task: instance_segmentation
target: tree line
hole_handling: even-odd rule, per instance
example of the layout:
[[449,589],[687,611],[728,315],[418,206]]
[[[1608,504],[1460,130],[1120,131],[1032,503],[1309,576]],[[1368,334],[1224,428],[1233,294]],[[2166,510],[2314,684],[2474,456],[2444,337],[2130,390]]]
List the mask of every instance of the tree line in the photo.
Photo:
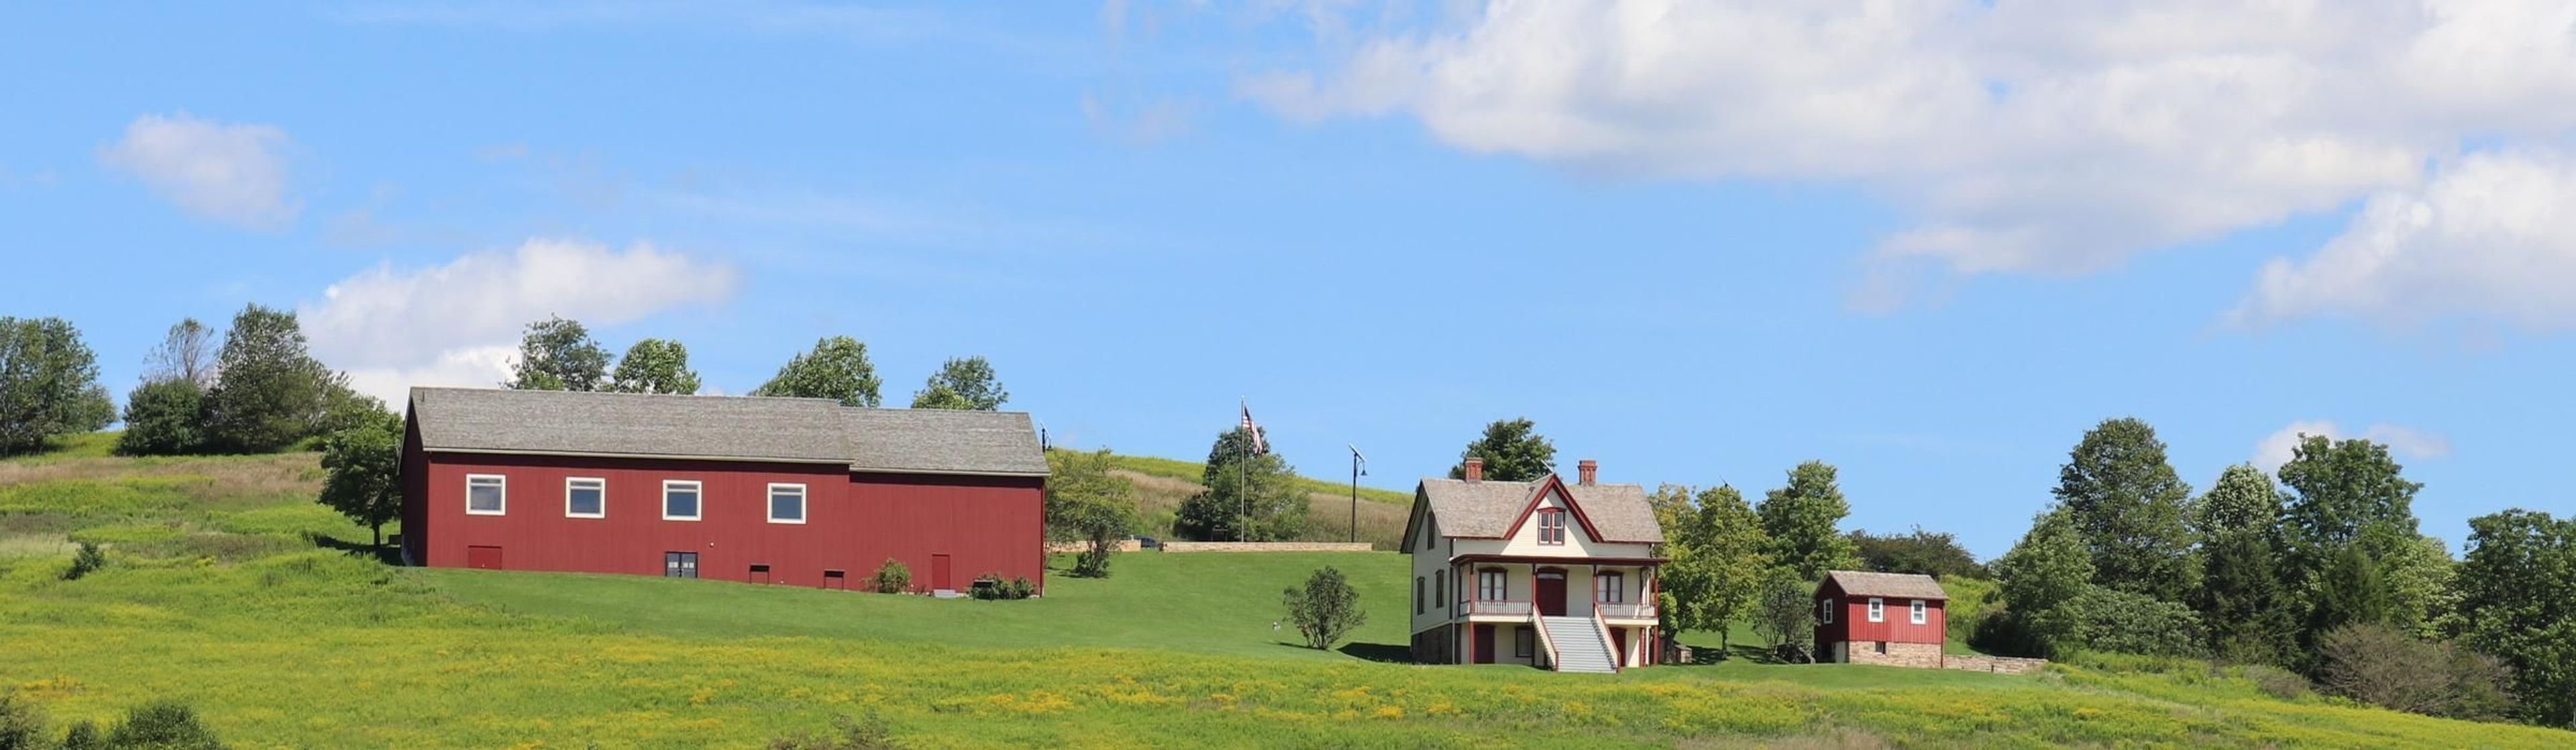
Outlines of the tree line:
[[[631,345],[622,357],[615,357],[578,321],[555,316],[528,324],[512,367],[512,378],[500,384],[514,389],[672,394],[696,394],[701,388],[700,376],[689,367],[687,346],[674,340],[647,337]],[[844,334],[819,338],[813,347],[794,356],[749,395],[832,399],[847,406],[875,408],[881,405],[881,383],[864,343]],[[971,356],[947,359],[915,393],[910,408],[994,411],[1010,397],[985,357]]]

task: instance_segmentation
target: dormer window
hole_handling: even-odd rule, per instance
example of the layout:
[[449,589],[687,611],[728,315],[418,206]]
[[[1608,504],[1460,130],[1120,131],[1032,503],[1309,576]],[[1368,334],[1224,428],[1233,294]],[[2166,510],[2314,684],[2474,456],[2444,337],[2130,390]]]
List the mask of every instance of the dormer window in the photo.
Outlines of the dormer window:
[[1537,511],[1538,525],[1538,543],[1544,545],[1563,545],[1566,539],[1566,524],[1564,510],[1556,508],[1545,508]]

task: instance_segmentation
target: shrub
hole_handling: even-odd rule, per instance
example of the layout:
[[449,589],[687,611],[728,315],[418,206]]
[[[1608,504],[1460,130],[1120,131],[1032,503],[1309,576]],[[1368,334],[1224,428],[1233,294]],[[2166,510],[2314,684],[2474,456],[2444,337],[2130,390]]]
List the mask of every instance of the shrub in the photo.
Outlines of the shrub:
[[39,708],[9,692],[0,692],[0,750],[34,750],[42,746],[45,718]]
[[77,580],[105,566],[106,562],[101,548],[95,542],[81,541],[71,566],[61,576],[63,580]]
[[182,703],[162,701],[143,705],[130,710],[126,718],[109,731],[105,739],[106,747],[160,750],[224,750],[225,746],[198,718],[192,708]]
[[2292,700],[2306,697],[2312,693],[2311,683],[2304,677],[2292,671],[2268,665],[2248,665],[2243,668],[2243,673],[2259,690],[2277,699]]
[[889,558],[872,575],[872,587],[875,592],[887,594],[901,593],[909,589],[911,577],[908,568],[897,559]]
[[835,717],[833,731],[824,734],[787,736],[773,739],[767,746],[770,750],[896,750],[904,746],[894,739],[890,730],[883,721],[871,714],[857,719],[844,715]]
[[1321,650],[1330,648],[1351,630],[1365,623],[1367,614],[1359,605],[1358,594],[1336,568],[1327,566],[1314,572],[1302,589],[1292,586],[1283,590],[1283,604],[1287,610],[1287,619],[1294,624],[1309,646]]
[[84,719],[70,727],[59,747],[63,750],[106,750],[106,746],[95,723]]
[[2124,653],[2169,656],[2198,656],[2204,642],[2198,615],[2183,604],[2160,600],[2147,595],[2095,585],[2088,587],[2072,604],[2074,640],[2081,648]]
[[196,382],[182,378],[143,383],[130,393],[123,417],[127,429],[119,436],[115,450],[116,454],[132,456],[189,454],[204,451],[205,443],[199,422],[202,415],[203,390]]
[[2391,709],[2412,713],[2469,718],[2501,716],[2512,707],[2503,686],[2510,676],[2499,661],[2457,648],[2452,643],[2421,640],[2397,629],[2374,623],[2362,623],[2338,628],[2320,637],[2318,648],[2320,663],[2318,682],[2324,691]]
[[996,572],[977,577],[969,593],[973,598],[981,600],[1013,600],[1030,598],[1034,593],[1036,587],[1024,577],[1006,579],[1000,573]]
[[1026,599],[1032,597],[1035,593],[1035,585],[1025,577],[1014,577],[1010,584],[1010,599]]
[[1810,648],[1817,609],[1810,596],[1814,589],[1795,569],[1780,567],[1767,573],[1757,597],[1753,627],[1772,649],[1777,659],[1793,662],[1813,662]]

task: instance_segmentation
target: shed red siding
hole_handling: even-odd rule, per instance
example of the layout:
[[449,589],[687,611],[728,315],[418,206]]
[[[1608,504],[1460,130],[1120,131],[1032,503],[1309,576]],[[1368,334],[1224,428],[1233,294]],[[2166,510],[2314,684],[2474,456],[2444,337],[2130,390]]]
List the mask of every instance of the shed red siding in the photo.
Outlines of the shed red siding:
[[[419,452],[416,439],[407,444],[406,470],[422,468],[406,478],[405,541],[419,565],[466,567],[468,546],[498,546],[506,569],[662,575],[665,552],[696,552],[699,577],[749,582],[752,565],[767,565],[769,583],[823,587],[825,570],[843,570],[853,589],[890,557],[910,567],[916,587],[927,588],[932,554],[952,556],[960,588],[983,573],[1027,578],[1042,585],[1042,478],[854,473],[840,465]],[[496,516],[465,513],[466,476],[493,473],[507,478],[505,514]],[[605,479],[605,518],[573,518],[565,513],[565,480],[574,477]],[[662,519],[662,484],[665,479],[702,482],[700,521]],[[769,523],[767,487],[773,483],[806,485],[806,523]]]
[[1832,643],[1848,641],[1943,644],[1946,639],[1945,601],[1937,599],[1926,600],[1926,622],[1920,625],[1912,624],[1910,617],[1910,604],[1915,599],[1883,597],[1883,622],[1867,622],[1867,603],[1870,597],[1849,595],[1828,583],[1816,598],[1820,601],[1829,598],[1835,601],[1833,624],[1817,623],[1815,641],[1820,652],[1825,651]]

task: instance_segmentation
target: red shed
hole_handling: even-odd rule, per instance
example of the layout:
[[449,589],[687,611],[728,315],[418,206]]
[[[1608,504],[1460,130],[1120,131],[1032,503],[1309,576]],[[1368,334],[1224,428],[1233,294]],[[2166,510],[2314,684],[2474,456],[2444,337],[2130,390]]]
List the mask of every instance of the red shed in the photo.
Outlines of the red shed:
[[1942,665],[1942,647],[1946,640],[1945,592],[1934,578],[1924,575],[1831,570],[1819,585],[1816,595],[1819,609],[1814,637],[1819,661],[1882,664],[1938,668]]
[[1042,495],[1048,467],[1025,413],[850,408],[822,399],[662,395],[417,387],[411,391],[404,449],[402,553],[414,565],[696,577],[825,588],[859,588],[889,558],[907,565],[916,591],[963,591],[979,576],[1025,577],[1042,585]]

